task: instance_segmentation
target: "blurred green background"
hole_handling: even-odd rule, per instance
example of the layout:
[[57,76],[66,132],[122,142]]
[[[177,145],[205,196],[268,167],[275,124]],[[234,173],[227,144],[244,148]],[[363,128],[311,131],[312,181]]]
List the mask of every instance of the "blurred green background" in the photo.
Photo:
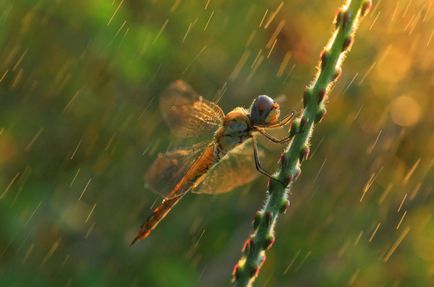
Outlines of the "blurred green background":
[[[266,180],[262,177],[250,185],[220,196],[191,195],[185,198],[149,238],[132,247],[127,246],[158,197],[145,188],[143,176],[157,154],[174,146],[174,139],[163,122],[158,107],[158,96],[172,80],[183,79],[208,99],[221,98],[219,103],[226,112],[236,106],[248,106],[257,94],[266,94],[283,100],[284,113],[301,108],[301,92],[313,77],[321,49],[332,32],[332,20],[341,1],[305,0],[278,1],[157,0],[62,0],[14,1],[2,0],[0,9],[0,286],[229,286],[230,274],[250,229],[251,219],[265,198]],[[433,156],[434,152],[434,2],[425,0],[403,1],[375,1],[371,12],[362,23],[353,48],[344,64],[342,75],[330,98],[327,117],[315,131],[312,144],[312,158],[304,163],[302,175],[294,187],[288,212],[278,221],[276,242],[255,286],[434,286]]]

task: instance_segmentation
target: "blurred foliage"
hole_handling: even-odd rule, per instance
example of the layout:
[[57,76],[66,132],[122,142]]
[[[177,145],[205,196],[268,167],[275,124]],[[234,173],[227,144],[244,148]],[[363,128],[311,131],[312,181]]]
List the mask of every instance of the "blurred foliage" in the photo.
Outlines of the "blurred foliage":
[[[236,106],[248,106],[256,94],[267,94],[284,99],[284,112],[300,108],[303,88],[312,79],[322,46],[330,35],[333,16],[341,1],[288,1],[278,10],[280,1],[87,0],[69,1],[60,0],[16,1],[1,0],[0,8],[0,286],[225,286],[250,228],[251,219],[264,197],[266,181],[263,177],[251,185],[221,196],[188,196],[148,239],[131,248],[128,244],[153,203],[160,199],[144,187],[143,175],[158,153],[176,145],[158,111],[158,96],[171,81],[181,78],[189,82],[208,99],[217,99],[226,112]],[[341,78],[331,95],[327,117],[316,130],[313,140],[313,157],[304,163],[302,176],[294,187],[289,210],[279,223],[276,243],[257,282],[258,286],[434,286],[434,225],[433,212],[434,98],[434,17],[433,0],[403,1],[374,1],[373,10],[363,22]],[[277,30],[277,42],[268,43]]]

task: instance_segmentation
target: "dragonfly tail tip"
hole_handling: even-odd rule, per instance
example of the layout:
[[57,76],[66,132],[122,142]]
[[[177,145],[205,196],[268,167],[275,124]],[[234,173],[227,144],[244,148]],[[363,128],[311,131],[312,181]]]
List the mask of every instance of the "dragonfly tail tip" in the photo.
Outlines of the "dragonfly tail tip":
[[130,246],[134,245],[137,240],[139,240],[139,238],[137,235],[131,242],[129,246],[132,247]]

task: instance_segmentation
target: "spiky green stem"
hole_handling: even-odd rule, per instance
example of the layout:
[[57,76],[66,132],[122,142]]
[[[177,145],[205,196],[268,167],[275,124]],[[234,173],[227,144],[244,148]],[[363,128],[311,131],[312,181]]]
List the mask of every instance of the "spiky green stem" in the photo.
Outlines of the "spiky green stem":
[[[326,113],[325,104],[328,94],[341,72],[341,67],[346,54],[350,50],[360,18],[366,14],[371,5],[371,0],[350,0],[339,9],[335,19],[336,28],[328,43],[322,51],[317,73],[312,83],[306,88],[303,98],[304,108],[300,116],[294,122],[290,131],[293,136],[292,140],[281,156],[280,164],[275,175],[280,181],[271,180],[269,184],[264,207],[256,214],[253,224],[253,230],[248,239],[244,244],[241,257],[233,270],[233,282],[235,286],[251,286],[258,275],[266,256],[266,250],[272,246],[275,240],[274,233],[274,227],[279,214],[284,212],[289,205],[288,196],[289,191],[301,172],[300,166],[302,161],[308,158],[310,141],[315,124],[321,121]],[[285,187],[281,182],[287,183]]]

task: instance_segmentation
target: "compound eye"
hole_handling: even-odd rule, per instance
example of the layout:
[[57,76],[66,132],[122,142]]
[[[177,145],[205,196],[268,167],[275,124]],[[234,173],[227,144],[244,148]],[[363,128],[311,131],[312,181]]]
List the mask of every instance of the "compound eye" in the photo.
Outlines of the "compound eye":
[[259,95],[254,101],[251,106],[250,111],[251,119],[254,124],[267,124],[271,120],[275,120],[273,115],[272,119],[269,117],[270,113],[275,114],[271,111],[275,110],[278,111],[280,106],[276,103],[275,103],[273,99],[265,95]]
[[257,108],[259,115],[262,116],[262,115],[267,113],[272,109],[274,101],[273,99],[267,96],[263,95],[257,97],[254,104]]

